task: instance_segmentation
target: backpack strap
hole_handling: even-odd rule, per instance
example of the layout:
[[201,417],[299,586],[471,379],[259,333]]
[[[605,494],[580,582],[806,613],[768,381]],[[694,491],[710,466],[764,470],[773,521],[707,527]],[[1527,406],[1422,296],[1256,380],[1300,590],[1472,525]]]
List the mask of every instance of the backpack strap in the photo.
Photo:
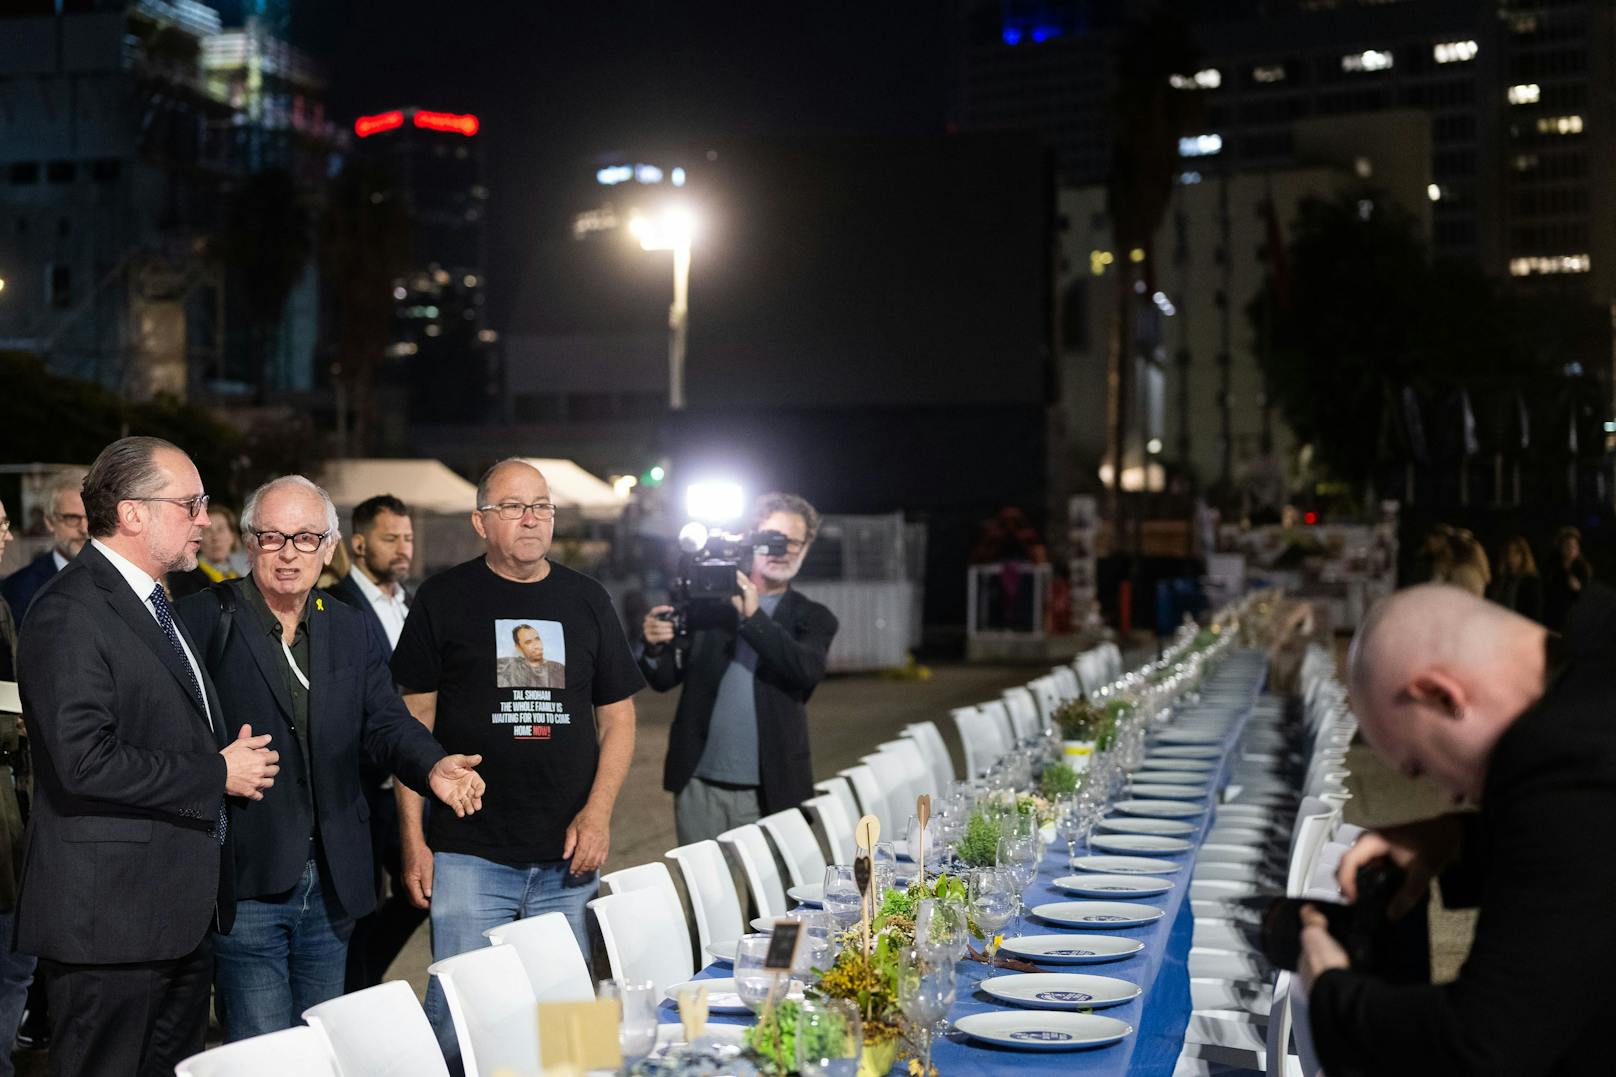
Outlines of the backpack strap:
[[220,617],[218,625],[210,640],[206,662],[210,673],[219,669],[232,627],[236,609],[236,598],[233,590],[223,581],[211,585],[209,589],[213,592],[220,605]]

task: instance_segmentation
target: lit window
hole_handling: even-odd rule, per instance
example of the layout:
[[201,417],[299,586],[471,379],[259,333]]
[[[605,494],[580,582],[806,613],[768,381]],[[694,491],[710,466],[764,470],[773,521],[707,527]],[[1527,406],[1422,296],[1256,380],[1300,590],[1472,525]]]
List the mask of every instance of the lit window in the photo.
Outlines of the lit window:
[[663,172],[659,166],[638,163],[635,167],[635,179],[642,184],[658,184],[662,182]]
[[1520,154],[1513,158],[1513,167],[1518,172],[1526,172],[1534,170],[1539,166],[1538,154]]
[[678,187],[684,186],[686,179],[686,175],[685,170],[681,167],[674,167],[671,173],[671,182],[673,186]]
[[1187,90],[1215,89],[1221,86],[1221,72],[1215,68],[1208,68],[1197,71],[1192,75],[1172,74],[1169,80],[1171,86],[1176,89]]
[[1196,171],[1186,171],[1180,174],[1179,179],[1180,184],[1185,185],[1192,185],[1202,183],[1202,176],[1200,172]]
[[1473,40],[1461,40],[1435,44],[1433,48],[1433,56],[1437,64],[1445,64],[1472,61],[1478,53],[1478,44]]
[[1535,84],[1519,84],[1510,86],[1507,91],[1508,102],[1513,105],[1532,104],[1539,102],[1541,94],[1540,85]]
[[495,343],[498,339],[498,332],[492,329],[483,329],[478,332],[478,340],[483,343]]
[[1583,118],[1579,115],[1552,117],[1540,117],[1537,121],[1537,132],[1544,134],[1552,134],[1565,135],[1582,133],[1584,128]]
[[597,184],[610,186],[625,182],[633,178],[633,169],[627,165],[616,165],[602,168],[596,171]]
[[1443,191],[1440,185],[1432,183],[1427,185],[1427,194],[1430,201],[1435,202],[1440,201],[1443,196]]
[[1550,256],[1533,256],[1513,258],[1509,263],[1509,271],[1512,276],[1548,275],[1574,273],[1586,273],[1591,271],[1591,256],[1585,253],[1568,255]]
[[1213,133],[1179,138],[1179,156],[1184,157],[1195,157],[1216,155],[1221,152],[1223,144],[1221,135]]
[[1270,84],[1284,81],[1287,76],[1285,66],[1277,65],[1264,65],[1255,67],[1252,71],[1252,77],[1255,82],[1263,84]]
[[1387,70],[1394,66],[1393,53],[1388,50],[1366,50],[1360,53],[1350,54],[1342,57],[1341,64],[1343,70],[1349,72],[1373,72]]

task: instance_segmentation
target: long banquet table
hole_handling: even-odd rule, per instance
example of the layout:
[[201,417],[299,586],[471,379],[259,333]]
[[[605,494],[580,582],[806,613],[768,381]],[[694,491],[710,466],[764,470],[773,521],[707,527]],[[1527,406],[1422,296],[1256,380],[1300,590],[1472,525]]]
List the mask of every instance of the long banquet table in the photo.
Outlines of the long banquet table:
[[[1164,916],[1145,926],[1119,929],[1067,929],[1035,920],[1029,910],[1048,901],[1074,900],[1051,884],[1056,877],[1076,873],[1067,869],[1065,843],[1052,843],[1035,880],[1022,895],[1026,912],[1021,934],[1103,933],[1141,939],[1145,949],[1124,960],[1078,966],[1045,966],[1051,971],[1079,972],[1122,979],[1140,985],[1144,994],[1128,1003],[1095,1011],[1127,1022],[1136,1032],[1112,1045],[1074,1051],[1022,1051],[985,1044],[956,1031],[935,1041],[932,1059],[942,1077],[1000,1076],[1008,1066],[1041,1073],[1072,1072],[1107,1075],[1170,1075],[1180,1053],[1191,1012],[1188,958],[1193,932],[1193,915],[1187,896],[1197,853],[1214,821],[1218,795],[1227,783],[1236,746],[1264,681],[1266,666],[1261,653],[1235,650],[1205,684],[1202,702],[1184,713],[1220,710],[1232,716],[1223,744],[1222,762],[1189,851],[1178,854],[1148,853],[1183,865],[1169,877],[1175,884],[1170,892],[1153,898],[1127,899],[1163,908]],[[1011,970],[993,970],[978,961],[962,961],[959,966],[959,991],[949,1019],[1006,1007],[977,989],[982,979]],[[731,976],[730,966],[710,964],[697,979]],[[714,1015],[713,1024],[751,1024],[750,1015]],[[664,1001],[660,1020],[677,1021],[676,1007]]]

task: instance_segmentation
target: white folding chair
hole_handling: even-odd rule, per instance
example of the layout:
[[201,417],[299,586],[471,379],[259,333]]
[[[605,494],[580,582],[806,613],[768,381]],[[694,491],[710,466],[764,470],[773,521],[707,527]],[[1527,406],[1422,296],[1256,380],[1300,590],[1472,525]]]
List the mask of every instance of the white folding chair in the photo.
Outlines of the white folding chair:
[[[393,980],[335,998],[305,1010],[302,1018],[325,1038],[341,1077],[448,1077],[448,1071],[433,1030],[414,992],[406,980]],[[550,914],[564,919],[560,913]]]
[[1114,680],[1121,676],[1124,671],[1123,659],[1119,646],[1113,641],[1107,640],[1099,645],[1099,649],[1105,661],[1104,667],[1107,682]]
[[[483,932],[493,946],[509,946],[519,955],[537,1001],[586,1001],[594,997],[594,985],[587,964],[566,916],[559,912],[551,912],[497,926]],[[667,896],[677,905],[678,898],[663,870],[668,886]]]
[[939,793],[944,790],[955,780],[954,767],[945,741],[935,723],[930,721],[907,724],[904,730],[905,735],[914,739],[928,757]]
[[788,911],[784,888],[771,850],[762,830],[755,824],[747,824],[719,834],[717,840],[722,847],[732,850],[739,862],[752,894],[757,917],[771,918],[782,915]]
[[513,947],[493,945],[432,963],[426,971],[439,979],[460,1048],[463,1065],[468,1077],[493,1077],[501,1069],[534,1074],[540,1069],[535,997],[521,957]]
[[829,793],[810,798],[802,806],[809,811],[817,822],[825,840],[826,850],[833,861],[838,864],[851,864],[856,852],[854,841],[854,821],[848,817],[840,800]]
[[792,886],[822,883],[827,863],[818,842],[801,810],[792,808],[759,819],[758,824],[771,838],[785,863]]
[[669,946],[670,939],[687,937],[682,913],[676,906],[670,907],[664,896],[653,890],[641,890],[595,898],[587,904],[598,921],[613,979],[622,980],[651,981],[659,998],[669,987],[690,979],[694,972],[690,948],[685,945]]
[[954,708],[950,713],[960,736],[965,757],[966,777],[974,778],[985,774],[1007,749],[1008,745],[995,720],[986,714],[977,706]]
[[[847,778],[839,775],[832,778],[815,783],[815,789],[821,793],[833,796],[841,806],[850,823],[848,833],[852,835],[852,826],[861,816],[859,803]],[[851,864],[850,860],[840,862]]]
[[1004,690],[1002,695],[1007,710],[1011,733],[1011,744],[1036,733],[1039,727],[1039,706],[1030,685],[1025,687],[1014,687]]
[[880,746],[881,753],[893,757],[902,771],[911,795],[903,809],[893,811],[895,825],[902,826],[913,809],[917,796],[930,793],[934,798],[941,795],[943,788],[937,785],[929,763],[919,744],[910,738],[901,737],[884,743]]
[[1071,666],[1055,666],[1051,671],[1050,675],[1053,679],[1059,694],[1060,702],[1078,698],[1082,693],[1082,687],[1077,674]]
[[187,1058],[175,1066],[176,1077],[280,1077],[292,1073],[305,1077],[339,1077],[336,1061],[324,1036],[309,1026],[297,1026],[213,1048]]
[[906,815],[900,815],[907,805],[913,807],[917,793],[912,781],[907,761],[881,750],[861,757],[861,762],[871,770],[882,791],[882,811],[875,813],[881,824],[881,835],[884,841],[901,836],[895,832],[903,826]]
[[[1035,679],[1028,683],[1027,688],[1032,695],[1037,708],[1032,722],[1028,723],[1027,716],[1024,712],[1016,724],[1018,740],[1022,740],[1038,735],[1044,728],[1053,724],[1052,715],[1063,701],[1063,694],[1053,673]],[[1013,707],[1012,716],[1014,722],[1016,717]]]
[[990,721],[1004,752],[1008,751],[1013,744],[1015,737],[1006,699],[998,698],[986,701],[978,705],[979,711]]
[[889,815],[884,794],[873,770],[866,763],[841,770],[839,774],[849,782],[857,796],[861,810],[855,821],[864,814],[874,815],[880,823],[883,833],[890,833]]
[[709,839],[670,850],[665,854],[679,865],[697,928],[698,942],[704,954],[708,945],[736,940],[748,929],[733,874],[717,842]]

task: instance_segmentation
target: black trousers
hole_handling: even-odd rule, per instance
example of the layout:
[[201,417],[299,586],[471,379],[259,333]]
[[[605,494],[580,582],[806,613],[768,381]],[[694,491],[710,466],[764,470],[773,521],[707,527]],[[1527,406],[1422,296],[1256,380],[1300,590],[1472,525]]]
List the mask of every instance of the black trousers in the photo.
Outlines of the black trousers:
[[204,1049],[213,967],[212,942],[206,937],[190,955],[167,961],[118,965],[80,965],[41,959],[37,968],[47,987],[51,1019],[50,1071],[53,1077],[170,1077],[179,1061]]

